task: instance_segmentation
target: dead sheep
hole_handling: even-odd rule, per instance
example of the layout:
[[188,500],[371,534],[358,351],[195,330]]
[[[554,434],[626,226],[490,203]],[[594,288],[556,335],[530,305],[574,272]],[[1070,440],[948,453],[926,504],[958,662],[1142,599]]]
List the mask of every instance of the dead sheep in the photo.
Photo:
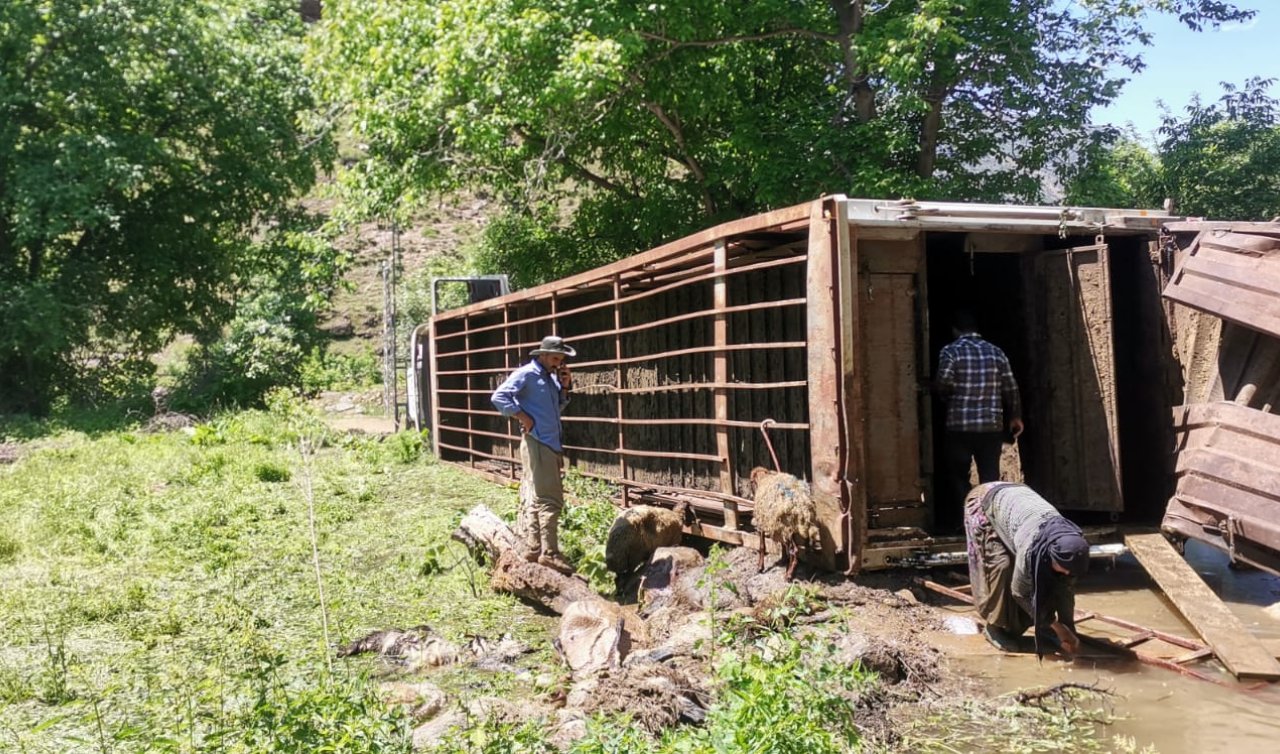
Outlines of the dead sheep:
[[759,569],[764,571],[765,539],[772,540],[780,545],[788,561],[786,579],[791,580],[797,564],[799,548],[804,547],[816,547],[820,542],[816,511],[808,483],[788,473],[770,471],[762,467],[755,467],[750,474],[754,493],[754,506],[753,519],[755,527],[760,536]]
[[452,664],[458,660],[460,652],[457,646],[436,634],[429,626],[424,624],[406,630],[392,629],[375,631],[339,648],[337,657],[346,657],[368,652],[375,652],[390,661],[416,670],[426,667],[435,667]]
[[389,629],[374,631],[338,648],[337,657],[347,657],[364,653],[376,653],[391,663],[406,666],[412,671],[448,665],[467,659],[479,670],[503,671],[515,670],[511,664],[522,655],[532,650],[506,633],[496,640],[472,634],[466,645],[461,647],[436,634],[430,626],[424,624],[408,629]]
[[638,505],[624,510],[615,520],[608,534],[605,552],[606,566],[615,576],[619,589],[627,578],[648,562],[657,548],[677,546],[682,541],[684,513],[683,507],[672,510],[654,506]]

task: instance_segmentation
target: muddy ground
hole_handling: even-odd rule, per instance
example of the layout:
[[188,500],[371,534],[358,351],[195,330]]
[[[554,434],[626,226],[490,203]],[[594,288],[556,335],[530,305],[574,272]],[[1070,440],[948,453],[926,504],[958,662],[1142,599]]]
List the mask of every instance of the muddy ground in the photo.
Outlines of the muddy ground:
[[[649,567],[626,586],[623,603],[604,599],[575,602],[566,610],[557,636],[547,638],[556,645],[559,668],[522,667],[515,652],[505,670],[520,678],[533,676],[532,693],[523,697],[446,700],[432,683],[408,688],[396,679],[385,684],[387,696],[406,706],[421,722],[413,737],[417,748],[431,748],[459,728],[489,717],[510,725],[533,721],[546,726],[549,739],[562,748],[586,733],[588,719],[601,714],[623,714],[655,737],[675,726],[701,724],[716,696],[714,654],[726,631],[747,639],[756,632],[777,631],[799,638],[818,637],[837,663],[876,672],[880,681],[853,700],[855,724],[863,740],[891,748],[905,723],[928,716],[935,705],[983,695],[978,686],[952,670],[946,656],[925,637],[956,626],[957,617],[922,602],[923,594],[909,584],[909,574],[870,575],[855,582],[801,567],[794,582],[786,582],[784,563],[774,563],[759,573],[756,552],[740,548],[725,553],[708,579],[706,560],[695,549],[681,547],[659,549]],[[466,651],[444,650],[449,662],[476,662]],[[391,651],[387,661],[404,664],[403,652]],[[961,630],[977,630],[971,621],[960,619]],[[438,647],[426,654],[440,656]]]

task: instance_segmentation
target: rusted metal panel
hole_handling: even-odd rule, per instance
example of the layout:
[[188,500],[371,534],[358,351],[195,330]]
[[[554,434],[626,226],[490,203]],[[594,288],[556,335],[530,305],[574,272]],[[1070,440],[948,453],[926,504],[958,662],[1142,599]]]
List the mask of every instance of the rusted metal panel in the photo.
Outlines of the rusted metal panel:
[[870,528],[927,525],[928,513],[922,498],[918,372],[916,360],[917,347],[915,274],[867,273],[860,290],[862,311],[862,357],[865,363],[866,394],[869,518]]
[[1031,384],[1023,387],[1025,413],[1030,417],[1026,431],[1028,448],[1022,451],[1026,481],[1062,509],[1075,510],[1122,511],[1116,392],[1116,365],[1112,324],[1110,276],[1107,245],[1098,244],[1057,251],[1046,251],[1031,257],[1032,294],[1027,297],[1033,328],[1042,356],[1033,362]]
[[1280,338],[1280,223],[1271,223],[1270,234],[1259,232],[1240,232],[1221,228],[1201,232],[1164,292],[1165,297],[1191,307]]
[[[549,331],[565,336],[576,347],[574,396],[566,412],[564,441],[568,463],[580,472],[621,484],[627,501],[691,502],[700,530],[727,541],[751,543],[749,469],[755,465],[771,465],[758,427],[764,418],[776,420],[771,434],[783,469],[809,480],[812,473],[809,436],[809,321],[807,289],[807,224],[814,207],[837,202],[833,199],[723,225],[608,266],[544,286],[443,313],[433,319],[430,366],[432,410],[438,418],[434,444],[441,459],[509,479],[518,475],[518,428],[488,405],[491,392]],[[839,513],[830,518],[832,546],[824,551],[829,568],[845,540]],[[828,285],[824,297],[836,295]]]
[[808,351],[808,397],[810,421],[811,471],[810,483],[823,534],[822,565],[830,569],[836,566],[835,553],[847,544],[843,539],[842,483],[844,479],[843,454],[845,443],[842,381],[845,375],[841,358],[841,322],[838,317],[841,289],[840,248],[833,202],[815,202],[812,206],[809,241],[809,260],[806,280],[810,347]]
[[1280,417],[1231,402],[1216,402],[1178,407],[1172,416],[1177,436],[1176,488],[1163,520],[1163,528],[1168,532],[1206,542],[1241,560],[1280,574]]

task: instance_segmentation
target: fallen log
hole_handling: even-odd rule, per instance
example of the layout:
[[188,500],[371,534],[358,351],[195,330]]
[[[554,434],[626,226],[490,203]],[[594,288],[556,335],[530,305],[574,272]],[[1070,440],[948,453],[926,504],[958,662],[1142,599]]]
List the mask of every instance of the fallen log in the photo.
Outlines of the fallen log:
[[604,600],[581,578],[566,575],[554,569],[526,560],[515,550],[507,550],[498,557],[491,579],[491,586],[497,591],[511,594],[562,615],[571,603],[581,600]]
[[452,535],[453,539],[464,544],[474,553],[484,554],[494,565],[490,584],[496,591],[512,594],[536,605],[562,615],[570,603],[580,600],[602,600],[582,578],[566,575],[552,568],[528,561],[521,554],[517,536],[506,523],[485,506],[479,505],[468,512]]
[[513,594],[528,602],[541,606],[563,616],[558,633],[559,651],[575,677],[583,677],[609,667],[617,667],[635,646],[647,643],[644,621],[597,594],[582,578],[564,575],[556,570],[527,561],[514,550],[509,550],[500,557],[493,571],[491,586],[497,591]]
[[452,535],[452,539],[465,545],[473,554],[482,553],[488,556],[489,561],[496,563],[504,552],[518,550],[519,541],[516,535],[506,523],[484,505],[478,505],[468,512]]

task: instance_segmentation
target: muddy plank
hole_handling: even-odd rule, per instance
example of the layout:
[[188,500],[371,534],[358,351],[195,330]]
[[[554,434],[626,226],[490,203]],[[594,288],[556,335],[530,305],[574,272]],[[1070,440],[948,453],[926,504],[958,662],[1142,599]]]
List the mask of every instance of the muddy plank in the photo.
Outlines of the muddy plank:
[[1280,679],[1280,664],[1266,647],[1246,629],[1240,621],[1159,533],[1125,536],[1127,546],[1182,614],[1213,649],[1220,660],[1237,678]]

